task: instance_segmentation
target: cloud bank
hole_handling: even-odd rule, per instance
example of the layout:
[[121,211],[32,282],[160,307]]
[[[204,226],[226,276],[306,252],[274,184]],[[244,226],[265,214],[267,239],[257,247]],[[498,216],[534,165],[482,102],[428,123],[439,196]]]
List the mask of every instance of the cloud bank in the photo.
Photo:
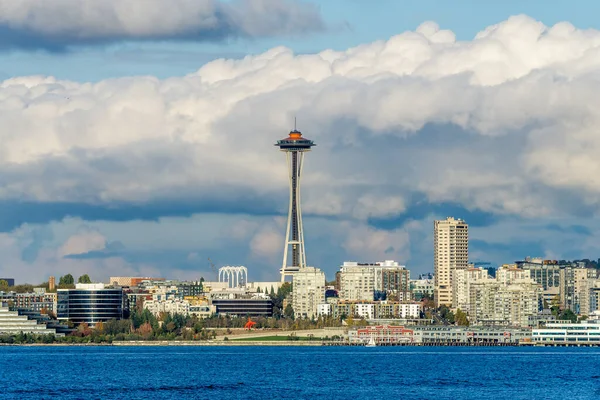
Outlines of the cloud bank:
[[[277,262],[277,232],[284,236],[278,220],[286,213],[287,179],[283,157],[272,144],[288,133],[295,115],[305,136],[319,144],[307,157],[303,185],[304,214],[313,221],[318,232],[306,230],[306,235],[323,235],[323,242],[336,247],[337,264],[347,257],[366,260],[396,258],[409,261],[422,240],[427,242],[433,211],[441,205],[494,218],[540,220],[547,226],[553,218],[589,218],[597,215],[600,203],[600,151],[598,92],[600,88],[600,31],[578,29],[566,22],[548,27],[528,17],[517,16],[483,30],[471,41],[457,42],[453,33],[427,21],[415,31],[343,51],[327,50],[317,54],[297,55],[283,46],[237,60],[218,59],[203,66],[194,74],[162,80],[152,77],[116,78],[95,83],[79,83],[38,76],[12,78],[0,83],[0,198],[6,205],[27,203],[33,211],[21,217],[53,220],[98,210],[99,220],[126,221],[122,210],[132,210],[132,218],[155,220],[184,209],[188,215],[207,213],[223,215],[261,215],[261,222],[232,218],[230,235],[240,235],[249,247],[243,256]],[[324,264],[324,255],[313,258],[308,247],[309,263]],[[55,205],[69,203],[71,211],[58,212]],[[1,229],[12,230],[14,226],[6,223]]]
[[127,40],[167,40],[218,41],[226,39],[266,37],[284,35],[300,35],[325,29],[317,7],[313,4],[295,0],[236,0],[232,1],[208,0],[150,0],[141,2],[134,0],[58,0],[50,2],[35,0],[0,0],[0,48],[41,48],[53,50],[63,50],[71,46],[109,43]]

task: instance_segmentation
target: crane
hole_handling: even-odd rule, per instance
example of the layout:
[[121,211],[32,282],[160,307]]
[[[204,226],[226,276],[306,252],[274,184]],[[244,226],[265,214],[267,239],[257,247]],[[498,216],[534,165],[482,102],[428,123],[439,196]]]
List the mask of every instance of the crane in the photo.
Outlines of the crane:
[[208,261],[210,268],[215,274],[216,279],[218,282],[218,273],[215,265],[210,258],[211,257],[208,257]]

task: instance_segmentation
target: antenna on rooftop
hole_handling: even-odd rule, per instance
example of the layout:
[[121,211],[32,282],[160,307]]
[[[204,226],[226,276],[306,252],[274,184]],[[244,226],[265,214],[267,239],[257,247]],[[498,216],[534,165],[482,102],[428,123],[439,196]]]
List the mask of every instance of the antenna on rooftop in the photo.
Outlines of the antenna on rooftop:
[[296,121],[296,115],[294,118],[294,130],[296,131],[297,130]]

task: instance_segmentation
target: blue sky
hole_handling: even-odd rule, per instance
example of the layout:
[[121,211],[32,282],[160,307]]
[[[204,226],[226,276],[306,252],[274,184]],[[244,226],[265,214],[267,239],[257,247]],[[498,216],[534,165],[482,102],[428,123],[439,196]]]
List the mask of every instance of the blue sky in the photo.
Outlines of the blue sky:
[[[404,1],[326,0],[312,2],[319,8],[283,8],[279,18],[271,20],[248,0],[246,9],[234,1],[223,12],[231,17],[208,27],[166,8],[183,32],[168,26],[104,24],[94,28],[94,20],[67,17],[56,26],[48,22],[65,14],[40,7],[38,22],[21,20],[18,13],[0,18],[0,81],[8,80],[0,86],[0,205],[0,274],[31,282],[66,273],[87,273],[99,280],[117,274],[157,275],[181,278],[211,277],[208,257],[220,265],[247,265],[252,279],[276,279],[281,260],[287,196],[284,160],[271,144],[288,130],[295,114],[305,134],[319,143],[307,159],[304,192],[308,262],[324,269],[330,278],[344,260],[373,261],[392,258],[406,264],[416,274],[432,271],[432,219],[453,215],[471,224],[471,259],[501,264],[532,255],[563,259],[600,257],[596,245],[600,233],[594,221],[600,207],[596,135],[597,50],[599,23],[593,18],[597,2],[578,0],[577,8],[562,1]],[[500,23],[484,37],[474,40],[477,33]],[[189,13],[206,11],[191,3]],[[104,5],[118,9],[118,3],[107,1]]]
[[491,1],[459,0],[450,2],[442,0],[405,1],[401,0],[315,0],[330,28],[327,32],[296,37],[282,37],[246,40],[234,40],[218,43],[144,42],[124,42],[107,46],[82,48],[68,53],[24,52],[19,51],[0,54],[0,78],[22,75],[40,74],[81,81],[94,81],[107,78],[129,75],[154,75],[162,78],[191,73],[204,63],[216,58],[239,58],[249,54],[256,54],[275,46],[284,45],[299,53],[313,53],[329,48],[340,50],[366,43],[386,39],[401,32],[412,30],[425,21],[435,21],[444,29],[451,29],[459,40],[470,40],[485,27],[502,21],[513,15],[526,14],[549,25],[568,20],[581,29],[598,28],[598,22],[593,11],[600,8],[597,2],[590,0],[578,0],[575,6],[560,0],[520,0]]

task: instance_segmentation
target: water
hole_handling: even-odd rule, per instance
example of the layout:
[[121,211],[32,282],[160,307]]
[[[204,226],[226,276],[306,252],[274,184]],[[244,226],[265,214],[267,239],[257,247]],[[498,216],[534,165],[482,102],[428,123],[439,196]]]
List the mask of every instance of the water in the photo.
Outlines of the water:
[[596,399],[600,397],[600,348],[438,348],[398,347],[394,348],[322,347],[190,347],[181,346],[155,347],[74,347],[0,347],[0,398],[15,399],[247,399],[427,399],[559,399]]

